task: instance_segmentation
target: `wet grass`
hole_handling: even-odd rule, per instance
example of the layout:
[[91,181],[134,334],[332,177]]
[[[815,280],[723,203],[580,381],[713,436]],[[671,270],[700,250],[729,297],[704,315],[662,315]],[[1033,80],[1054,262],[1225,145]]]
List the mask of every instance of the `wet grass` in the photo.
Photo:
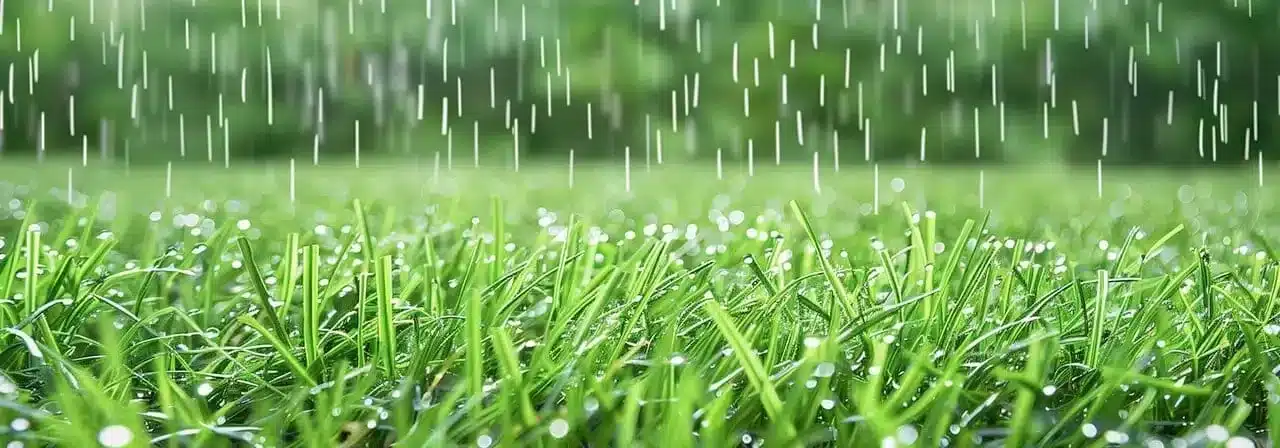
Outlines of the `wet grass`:
[[760,169],[750,179],[736,166],[720,180],[712,169],[636,168],[628,192],[620,168],[578,167],[573,190],[565,167],[435,173],[431,167],[297,168],[276,165],[235,168],[87,169],[11,166],[0,168],[0,374],[0,436],[12,446],[441,446],[688,446],[692,445],[1003,446],[1246,446],[1274,444],[1280,409],[1276,366],[1280,339],[1280,261],[1275,190],[1257,186],[1256,173],[1108,173],[1099,199],[1094,174],[1035,170],[937,171],[901,167],[824,172],[817,194],[809,170]]

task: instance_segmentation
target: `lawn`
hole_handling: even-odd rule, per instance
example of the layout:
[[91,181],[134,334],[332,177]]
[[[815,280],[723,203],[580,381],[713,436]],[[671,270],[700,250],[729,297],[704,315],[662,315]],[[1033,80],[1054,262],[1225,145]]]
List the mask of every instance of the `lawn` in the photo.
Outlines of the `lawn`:
[[354,168],[271,165],[129,168],[5,164],[0,172],[0,437],[9,447],[58,446],[604,446],[1273,446],[1280,441],[1280,319],[1280,222],[1275,188],[1259,186],[1257,171],[1201,172],[1107,171],[1100,186],[1094,170],[867,168],[824,169],[817,184],[808,169],[726,169],[576,167],[539,167],[508,170],[447,170],[403,164]]

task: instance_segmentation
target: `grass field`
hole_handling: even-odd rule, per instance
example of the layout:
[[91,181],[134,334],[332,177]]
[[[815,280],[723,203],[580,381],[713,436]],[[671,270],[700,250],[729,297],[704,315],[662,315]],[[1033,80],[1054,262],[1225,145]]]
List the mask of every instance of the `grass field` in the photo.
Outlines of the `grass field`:
[[1280,216],[1273,187],[1259,187],[1256,171],[1197,173],[1107,172],[1100,187],[1095,173],[1036,169],[932,170],[898,167],[823,172],[817,188],[810,170],[761,169],[754,174],[662,166],[625,175],[618,167],[577,167],[572,184],[567,167],[531,167],[519,173],[387,166],[356,169],[271,165],[212,168],[83,168],[5,165],[0,174],[0,438],[18,446],[559,446],[1275,446],[1280,439],[1280,267]]

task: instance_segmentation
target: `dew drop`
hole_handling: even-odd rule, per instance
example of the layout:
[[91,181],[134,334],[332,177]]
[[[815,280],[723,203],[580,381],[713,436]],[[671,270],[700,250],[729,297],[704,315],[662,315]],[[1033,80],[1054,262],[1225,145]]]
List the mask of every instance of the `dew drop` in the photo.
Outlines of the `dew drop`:
[[1107,442],[1111,444],[1121,445],[1127,443],[1129,440],[1129,436],[1122,432],[1111,430],[1105,431],[1104,437]]
[[1247,438],[1238,436],[1229,438],[1225,444],[1226,448],[1253,448],[1257,445],[1253,441]]
[[10,422],[10,427],[13,431],[17,432],[21,432],[25,431],[29,429],[31,425],[30,421],[24,418],[17,418]]
[[569,428],[568,422],[563,419],[554,419],[549,426],[549,433],[553,438],[560,439],[564,437],[568,434]]
[[128,445],[133,439],[133,434],[130,429],[122,425],[111,425],[100,430],[97,437],[99,444],[105,447],[112,448],[119,448]]
[[815,377],[825,378],[830,377],[834,374],[836,368],[834,364],[830,362],[824,362],[817,365],[813,373]]
[[1227,429],[1220,425],[1210,425],[1205,430],[1206,437],[1210,440],[1216,442],[1224,442],[1228,439],[1230,435]]
[[1091,424],[1084,424],[1081,429],[1084,436],[1088,438],[1095,438],[1098,434],[1098,429],[1095,425]]
[[917,429],[911,425],[904,425],[897,428],[896,435],[897,441],[905,445],[911,445],[915,443],[919,434]]

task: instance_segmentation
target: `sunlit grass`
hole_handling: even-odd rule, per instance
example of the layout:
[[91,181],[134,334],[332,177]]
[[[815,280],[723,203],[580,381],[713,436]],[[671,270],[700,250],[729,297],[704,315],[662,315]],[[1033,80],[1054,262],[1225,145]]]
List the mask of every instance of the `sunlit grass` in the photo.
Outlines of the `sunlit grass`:
[[414,167],[312,168],[264,165],[227,170],[204,168],[98,169],[7,167],[0,188],[0,373],[0,438],[28,446],[233,446],[240,441],[267,446],[609,445],[930,446],[1076,446],[1186,442],[1244,446],[1273,442],[1280,409],[1275,366],[1280,337],[1275,192],[1238,173],[1196,174],[1116,173],[1098,199],[1092,172],[987,170],[980,199],[976,171],[881,167],[878,208],[868,169],[825,174],[820,195],[805,171],[735,169],[721,181],[713,171],[667,167],[637,172],[628,193],[616,168],[578,167],[572,191],[564,167],[524,167],[521,172],[459,170],[436,177]]

